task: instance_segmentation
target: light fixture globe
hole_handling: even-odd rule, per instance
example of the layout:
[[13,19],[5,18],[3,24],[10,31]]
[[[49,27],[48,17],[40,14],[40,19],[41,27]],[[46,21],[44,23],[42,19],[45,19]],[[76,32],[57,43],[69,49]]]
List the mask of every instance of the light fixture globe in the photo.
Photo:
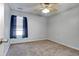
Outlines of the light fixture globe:
[[50,11],[50,10],[46,8],[42,10],[42,13],[49,13]]

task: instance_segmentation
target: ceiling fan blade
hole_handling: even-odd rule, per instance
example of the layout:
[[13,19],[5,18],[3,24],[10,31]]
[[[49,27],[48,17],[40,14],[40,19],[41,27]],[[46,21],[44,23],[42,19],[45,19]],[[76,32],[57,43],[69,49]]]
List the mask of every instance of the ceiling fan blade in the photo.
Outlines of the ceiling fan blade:
[[48,4],[44,3],[42,3],[40,4],[41,8],[45,8],[48,7]]
[[38,5],[34,7],[34,10],[41,10],[42,9],[40,5]]
[[49,4],[48,8],[57,8],[58,6],[59,5],[55,3],[53,4]]

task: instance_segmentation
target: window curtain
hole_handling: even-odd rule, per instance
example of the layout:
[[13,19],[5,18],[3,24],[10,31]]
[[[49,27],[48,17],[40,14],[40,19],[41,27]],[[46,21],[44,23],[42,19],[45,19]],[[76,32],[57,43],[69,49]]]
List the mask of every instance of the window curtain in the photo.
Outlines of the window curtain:
[[28,36],[28,27],[27,18],[25,17],[23,17],[23,38],[29,37]]
[[16,16],[14,15],[11,16],[10,28],[10,38],[16,38]]
[[[17,36],[16,37],[16,33],[17,29],[16,31],[17,26],[16,28],[17,24],[16,25],[17,21],[17,16],[13,15],[11,16],[10,29],[10,38],[16,38]],[[28,36],[28,28],[27,17],[23,17],[23,33],[22,38],[27,38]]]

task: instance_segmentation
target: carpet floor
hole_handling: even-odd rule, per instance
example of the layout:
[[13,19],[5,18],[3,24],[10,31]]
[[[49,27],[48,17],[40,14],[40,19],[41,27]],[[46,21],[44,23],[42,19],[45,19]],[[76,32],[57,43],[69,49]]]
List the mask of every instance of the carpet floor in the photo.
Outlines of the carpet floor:
[[79,56],[79,51],[77,50],[75,50],[73,49],[59,44],[48,40],[44,40],[40,41],[30,42],[25,43],[15,44],[11,45],[7,54],[7,56]]

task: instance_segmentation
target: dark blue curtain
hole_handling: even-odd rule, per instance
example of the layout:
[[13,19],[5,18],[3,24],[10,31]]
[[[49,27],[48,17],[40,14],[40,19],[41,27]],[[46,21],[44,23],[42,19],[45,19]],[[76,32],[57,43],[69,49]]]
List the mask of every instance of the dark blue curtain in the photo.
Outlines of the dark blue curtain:
[[10,38],[16,38],[16,16],[14,15],[11,16],[10,28]]
[[25,17],[23,17],[23,38],[27,38],[28,36],[28,25],[27,18]]

